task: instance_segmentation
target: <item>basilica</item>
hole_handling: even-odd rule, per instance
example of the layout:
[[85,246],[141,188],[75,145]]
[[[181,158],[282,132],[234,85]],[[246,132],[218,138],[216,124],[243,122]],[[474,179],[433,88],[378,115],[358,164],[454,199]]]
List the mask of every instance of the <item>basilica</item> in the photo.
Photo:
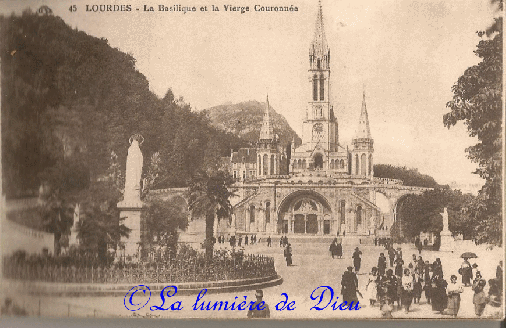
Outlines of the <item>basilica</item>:
[[283,149],[278,143],[278,136],[273,133],[268,96],[266,103],[260,135],[256,148],[244,148],[233,152],[227,160],[227,166],[236,181],[237,198],[233,200],[234,213],[230,222],[223,223],[217,228],[219,233],[244,233],[328,236],[344,235],[372,236],[387,233],[392,223],[393,217],[376,206],[376,192],[381,185],[388,183],[401,185],[400,181],[387,181],[373,177],[374,141],[371,135],[364,91],[361,109],[357,107],[357,129],[350,147],[339,141],[339,126],[331,100],[331,53],[325,35],[322,8],[320,4],[317,16],[314,37],[310,45],[307,78],[308,96],[303,123],[302,143],[298,148],[293,141],[290,149]]

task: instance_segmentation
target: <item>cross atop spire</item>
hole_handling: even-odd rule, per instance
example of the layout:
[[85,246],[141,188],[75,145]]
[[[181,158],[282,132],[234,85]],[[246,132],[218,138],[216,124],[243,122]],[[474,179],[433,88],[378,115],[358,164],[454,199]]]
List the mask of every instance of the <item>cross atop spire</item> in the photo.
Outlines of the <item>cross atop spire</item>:
[[262,125],[260,133],[260,140],[273,140],[274,136],[273,129],[271,123],[270,116],[270,112],[268,96],[267,94],[266,103],[266,107],[264,112]]
[[369,124],[368,115],[366,107],[365,84],[363,87],[363,96],[362,107],[359,122],[358,129],[357,129],[355,138],[358,139],[364,138],[371,139],[370,129]]
[[321,2],[321,0],[319,0],[318,6],[318,10],[315,28],[315,32],[313,40],[310,47],[310,54],[316,57],[322,59],[323,55],[327,56],[329,54],[329,50],[327,42],[325,35],[323,17],[323,12]]

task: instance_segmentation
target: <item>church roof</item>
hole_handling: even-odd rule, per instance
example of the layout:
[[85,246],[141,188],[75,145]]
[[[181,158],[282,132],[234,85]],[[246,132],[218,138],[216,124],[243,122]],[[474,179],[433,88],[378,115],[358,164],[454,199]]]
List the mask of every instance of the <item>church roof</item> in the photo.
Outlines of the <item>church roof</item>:
[[231,163],[242,163],[244,157],[244,163],[256,163],[256,157],[257,153],[255,148],[240,148],[237,152],[233,152],[232,154]]
[[315,31],[314,37],[310,47],[310,53],[318,57],[328,54],[329,49],[327,41],[325,35],[323,17],[323,13],[321,3],[319,0],[319,5],[316,22]]
[[267,96],[266,103],[261,130],[260,133],[260,140],[273,140],[274,138],[273,128],[271,123],[270,114],[268,95]]
[[365,93],[365,89],[363,95],[363,99],[361,112],[358,127],[355,136],[356,139],[366,138],[371,139],[371,136],[369,124],[368,115],[366,107]]

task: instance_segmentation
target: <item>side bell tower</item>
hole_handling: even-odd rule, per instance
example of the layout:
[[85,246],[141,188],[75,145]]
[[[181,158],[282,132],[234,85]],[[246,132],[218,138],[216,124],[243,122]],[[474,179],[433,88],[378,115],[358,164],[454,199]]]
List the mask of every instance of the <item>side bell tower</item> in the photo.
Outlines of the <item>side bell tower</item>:
[[363,94],[363,99],[361,112],[358,127],[355,136],[352,141],[353,145],[353,149],[351,155],[351,174],[361,176],[372,178],[374,174],[373,169],[373,155],[374,151],[373,144],[374,142],[371,136],[365,97],[365,88]]
[[277,137],[274,133],[270,116],[270,108],[268,94],[266,100],[266,105],[263,117],[262,127],[261,127],[259,140],[257,144],[257,177],[276,175],[280,175],[280,155],[278,151],[278,142]]

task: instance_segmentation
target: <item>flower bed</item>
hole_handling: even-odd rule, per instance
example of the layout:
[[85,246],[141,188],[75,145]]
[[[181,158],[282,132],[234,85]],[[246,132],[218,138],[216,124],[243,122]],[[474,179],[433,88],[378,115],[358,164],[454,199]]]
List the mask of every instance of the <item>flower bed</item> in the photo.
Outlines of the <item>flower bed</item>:
[[107,267],[99,266],[78,266],[70,264],[60,264],[56,261],[39,257],[20,258],[15,256],[5,257],[3,265],[4,277],[12,279],[47,282],[112,284],[125,283],[177,283],[231,280],[265,277],[276,275],[273,258],[261,255],[245,255],[240,252],[215,252],[212,260],[206,260],[204,254],[183,249],[174,256],[167,258],[163,261],[124,265],[111,265]]

